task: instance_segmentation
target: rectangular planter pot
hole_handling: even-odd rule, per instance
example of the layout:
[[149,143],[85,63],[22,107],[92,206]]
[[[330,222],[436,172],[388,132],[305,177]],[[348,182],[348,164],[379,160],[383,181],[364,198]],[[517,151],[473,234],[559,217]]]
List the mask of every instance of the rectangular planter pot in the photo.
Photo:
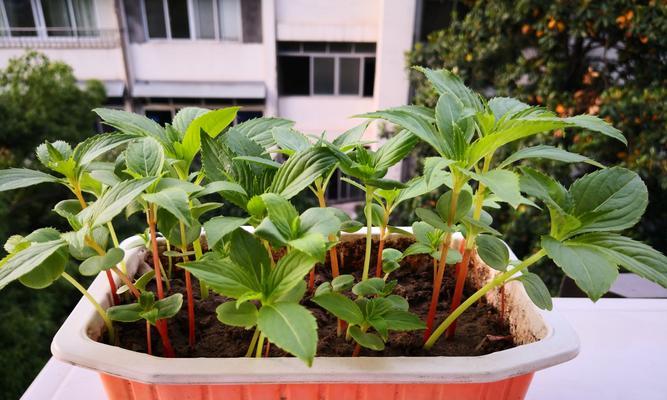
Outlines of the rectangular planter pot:
[[[99,372],[110,400],[327,400],[340,399],[344,400],[407,399],[413,400],[524,399],[534,372],[570,360],[577,355],[579,347],[578,337],[567,323],[554,312],[542,312],[533,305],[519,282],[510,282],[505,289],[505,299],[510,331],[519,345],[515,348],[475,357],[316,357],[311,369],[297,358],[166,358],[147,355],[97,342],[104,327],[103,322],[85,298],[80,301],[55,336],[50,350],[57,359]],[[476,257],[469,275],[469,281],[479,288],[497,273]],[[109,287],[105,276],[101,275],[91,284],[90,293],[105,307],[109,305]],[[138,264],[141,250],[135,246],[140,239],[130,238],[122,243],[129,269]],[[497,307],[499,299],[496,290],[487,293],[486,300]],[[342,240],[354,240],[364,236],[359,233],[344,235]]]

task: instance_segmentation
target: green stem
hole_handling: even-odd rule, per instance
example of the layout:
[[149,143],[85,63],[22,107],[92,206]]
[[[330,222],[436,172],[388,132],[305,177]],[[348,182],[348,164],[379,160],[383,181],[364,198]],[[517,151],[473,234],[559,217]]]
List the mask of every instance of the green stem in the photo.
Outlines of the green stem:
[[109,339],[111,343],[115,343],[115,334],[112,322],[109,318],[106,312],[102,307],[84,287],[74,278],[67,273],[63,271],[62,276],[71,284],[91,303],[103,320],[106,326],[109,335]]
[[362,282],[363,281],[368,279],[370,263],[371,252],[372,242],[372,211],[371,204],[372,204],[374,188],[366,184],[365,208],[364,211],[367,224],[366,241],[366,245],[364,263],[362,278]]
[[532,265],[546,255],[546,251],[542,249],[519,264],[514,268],[500,274],[490,281],[471,296],[452,312],[436,329],[426,342],[423,349],[430,350],[438,339],[457,318],[472,305],[489,291],[503,284],[514,275]]
[[257,358],[261,358],[262,356],[262,351],[265,338],[265,336],[264,334],[260,332],[260,334],[256,349],[255,357]]
[[[107,222],[107,227],[110,233],[114,247],[119,248],[120,248],[120,244],[113,226],[111,222]],[[121,269],[123,273],[127,274],[127,270],[125,260],[123,259],[120,264],[121,264]]]
[[254,349],[255,351],[256,344],[260,334],[259,328],[255,328],[254,334],[253,335],[249,346],[247,351],[245,355],[245,357],[251,357],[253,352]]

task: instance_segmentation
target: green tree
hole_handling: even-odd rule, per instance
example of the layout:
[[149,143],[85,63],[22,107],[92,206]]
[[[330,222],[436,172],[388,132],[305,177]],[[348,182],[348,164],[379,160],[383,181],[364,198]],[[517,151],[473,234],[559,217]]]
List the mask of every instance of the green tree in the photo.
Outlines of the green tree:
[[[105,90],[99,81],[88,81],[84,89],[79,87],[71,67],[61,62],[50,61],[44,54],[28,52],[10,61],[6,68],[0,71],[0,167],[21,166],[36,168],[39,164],[33,152],[38,145],[46,140],[65,140],[73,144],[82,140],[94,133],[95,117],[90,110],[101,105],[105,98]],[[79,296],[68,285],[57,283],[47,291],[34,291],[19,285],[13,285],[5,290],[0,302],[0,365],[9,366],[0,377],[1,399],[17,399],[34,378],[50,355],[50,341],[64,318],[74,305]],[[0,194],[0,242],[5,243],[9,232],[25,234],[40,226],[60,226],[63,222],[50,211],[57,201],[68,195],[67,191],[59,185],[41,186]]]
[[[565,116],[586,113],[598,114],[623,131],[629,142],[628,150],[606,137],[590,135],[584,131],[556,132],[532,140],[581,153],[607,164],[619,164],[638,172],[649,187],[650,205],[642,220],[633,233],[634,237],[647,242],[663,252],[667,251],[667,209],[663,206],[667,200],[667,106],[665,102],[667,75],[667,4],[659,1],[627,1],[621,0],[599,1],[491,0],[487,1],[463,1],[461,9],[466,10],[465,15],[453,15],[451,26],[446,29],[431,33],[425,43],[417,43],[407,58],[408,66],[420,65],[432,68],[447,68],[459,74],[469,86],[484,93],[499,96],[512,96],[534,105],[544,105]],[[521,257],[533,249],[539,234],[547,229],[546,221],[536,217],[539,213],[529,208],[521,208],[517,219],[506,227],[511,246]],[[553,162],[537,161],[542,168],[548,168],[562,180],[571,181],[589,170],[585,165],[563,165]],[[420,73],[412,72],[411,78],[415,88],[415,102],[433,107],[437,97]],[[508,220],[509,210],[503,210],[497,217],[500,223]],[[414,206],[408,204],[402,216],[405,220]],[[547,277],[554,290],[559,277]],[[425,146],[417,150],[421,156],[429,154]]]

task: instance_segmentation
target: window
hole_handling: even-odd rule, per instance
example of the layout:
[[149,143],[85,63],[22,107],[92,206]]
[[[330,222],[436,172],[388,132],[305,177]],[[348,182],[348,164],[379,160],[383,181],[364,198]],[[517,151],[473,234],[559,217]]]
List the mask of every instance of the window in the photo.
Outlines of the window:
[[375,43],[315,42],[278,42],[278,83],[280,95],[347,95],[372,97],[375,75]]
[[99,36],[93,0],[0,0],[0,36],[46,36],[50,37],[77,36]]
[[241,40],[241,11],[240,0],[143,0],[146,30],[147,36],[152,39],[200,39]]

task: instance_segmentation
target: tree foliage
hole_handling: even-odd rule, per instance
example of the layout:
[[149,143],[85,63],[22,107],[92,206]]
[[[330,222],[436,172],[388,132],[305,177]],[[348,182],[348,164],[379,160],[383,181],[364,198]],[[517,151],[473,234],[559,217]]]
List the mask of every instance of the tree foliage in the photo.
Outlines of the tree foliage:
[[[95,116],[90,110],[100,105],[106,96],[101,82],[89,81],[83,89],[78,84],[69,65],[49,60],[45,55],[34,52],[30,52],[11,60],[5,69],[0,71],[0,162],[2,168],[27,166],[36,168],[40,165],[34,153],[35,147],[46,140],[54,141],[59,139],[74,143],[80,142],[94,132]],[[0,318],[3,322],[0,329],[0,364],[15,366],[3,373],[0,384],[4,389],[0,398],[13,399],[19,397],[50,356],[49,343],[60,323],[74,304],[77,297],[69,285],[59,282],[51,290],[35,292],[21,285],[14,285],[4,290],[4,295],[0,299]],[[50,210],[68,192],[57,184],[0,193],[0,218],[6,223],[0,224],[0,241],[6,241],[9,232],[25,234],[40,226],[63,225],[62,220]]]
[[[425,43],[417,43],[408,56],[407,64],[454,70],[471,88],[489,95],[515,97],[527,103],[555,110],[563,117],[584,113],[597,114],[621,130],[629,142],[627,150],[621,143],[599,135],[591,135],[585,130],[558,131],[529,140],[535,144],[546,144],[586,155],[606,165],[619,164],[638,172],[648,186],[651,199],[646,213],[633,234],[635,238],[648,242],[664,252],[667,247],[667,238],[662,233],[667,227],[667,212],[663,206],[667,200],[667,173],[665,84],[667,79],[667,4],[657,1],[557,1],[527,0],[513,1],[494,0],[490,1],[463,1],[463,7],[467,12],[453,16],[451,25],[446,29],[431,33]],[[507,227],[510,244],[521,256],[537,246],[537,237],[546,231],[547,222],[534,209],[520,207],[512,219],[506,210],[496,217],[501,221],[511,221]],[[595,168],[578,164],[565,165],[559,162],[532,159],[522,161],[528,165],[536,165],[559,177],[560,181],[570,181]],[[438,97],[420,72],[412,71],[416,103],[434,107]],[[422,144],[419,152],[424,156],[433,154]],[[405,210],[412,210],[414,205],[406,204]],[[509,152],[515,151],[517,147],[508,147]],[[552,289],[557,279],[551,279]]]

